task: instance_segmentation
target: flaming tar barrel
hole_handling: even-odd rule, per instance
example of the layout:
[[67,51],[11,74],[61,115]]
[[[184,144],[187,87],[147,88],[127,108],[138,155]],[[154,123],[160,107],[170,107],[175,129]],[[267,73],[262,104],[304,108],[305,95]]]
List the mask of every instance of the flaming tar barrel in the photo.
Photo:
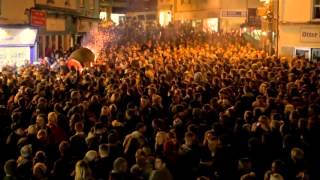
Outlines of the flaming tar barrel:
[[90,49],[86,48],[81,48],[79,49],[78,49],[71,54],[68,61],[67,60],[67,65],[69,69],[74,69],[82,73],[83,67],[89,67],[91,62],[94,62],[95,56],[93,52]]

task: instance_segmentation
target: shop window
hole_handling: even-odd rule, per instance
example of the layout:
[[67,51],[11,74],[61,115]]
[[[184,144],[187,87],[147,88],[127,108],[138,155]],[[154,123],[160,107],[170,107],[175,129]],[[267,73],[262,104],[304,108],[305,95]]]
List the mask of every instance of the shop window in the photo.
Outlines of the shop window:
[[314,48],[316,49],[312,49],[312,61],[316,62],[320,62],[320,49],[318,48]]
[[313,16],[314,19],[320,19],[320,0],[314,0]]

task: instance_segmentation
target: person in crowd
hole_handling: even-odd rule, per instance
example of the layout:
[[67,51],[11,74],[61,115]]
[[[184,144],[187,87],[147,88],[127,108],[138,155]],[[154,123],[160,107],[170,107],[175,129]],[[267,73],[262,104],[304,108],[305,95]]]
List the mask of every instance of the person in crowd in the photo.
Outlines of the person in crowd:
[[75,172],[74,179],[77,180],[94,180],[93,175],[92,177],[92,172],[90,168],[88,163],[87,162],[83,160],[80,160],[76,163],[75,168]]
[[155,163],[155,169],[151,174],[149,178],[149,180],[158,180],[156,179],[160,180],[162,179],[173,180],[173,177],[169,170],[167,169],[166,164],[164,157],[162,157],[158,156],[157,158],[156,156]]
[[18,174],[17,169],[17,164],[15,160],[11,159],[11,160],[6,161],[4,165],[4,169],[5,175],[3,179],[4,180],[17,180],[21,179]]

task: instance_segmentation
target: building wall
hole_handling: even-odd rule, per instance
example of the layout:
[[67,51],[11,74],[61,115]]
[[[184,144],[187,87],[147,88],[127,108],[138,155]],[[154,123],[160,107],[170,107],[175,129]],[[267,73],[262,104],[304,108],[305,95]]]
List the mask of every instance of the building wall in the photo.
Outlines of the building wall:
[[184,20],[195,20],[211,18],[220,16],[219,15],[220,1],[214,0],[175,0],[174,11],[174,19],[175,21]]
[[46,26],[41,29],[39,37],[40,51],[40,56],[43,57],[49,54],[46,52],[60,48],[66,50],[78,43],[79,37],[90,30],[96,24],[99,19],[99,0],[53,0],[51,4],[46,0],[36,0],[36,8],[47,12],[47,21]]
[[[25,10],[28,10],[34,6],[34,0],[22,0],[24,1],[18,0],[1,0],[1,2],[0,9],[1,7],[0,14],[0,24],[27,24],[29,23],[29,19],[28,12]],[[14,3],[14,7],[13,5]]]
[[52,1],[44,0],[35,0],[35,3],[41,5],[47,5],[51,7],[63,8],[70,9],[75,9],[73,10],[77,9],[77,0],[50,0]]
[[313,0],[279,0],[279,8],[280,12],[279,17],[280,15],[280,21],[285,22],[307,22],[311,20],[312,16],[312,10]]
[[156,11],[157,9],[157,0],[128,0],[128,12],[139,12]]
[[214,0],[176,0],[176,3],[175,7],[177,12],[183,12],[190,11],[188,12],[197,11],[201,11],[205,10],[206,11],[210,10],[214,10],[220,7],[220,1]]
[[247,19],[248,8],[257,8],[261,6],[261,4],[260,0],[221,0],[220,24],[220,29],[224,31],[230,31],[239,29],[242,24],[246,23]]
[[306,0],[302,1],[296,0],[279,0],[279,20],[280,22],[279,27],[278,50],[280,56],[287,56],[289,57],[296,56],[296,51],[297,49],[309,51],[309,58],[311,58],[311,50],[314,48],[320,48],[320,23],[312,23],[313,4],[313,0]]

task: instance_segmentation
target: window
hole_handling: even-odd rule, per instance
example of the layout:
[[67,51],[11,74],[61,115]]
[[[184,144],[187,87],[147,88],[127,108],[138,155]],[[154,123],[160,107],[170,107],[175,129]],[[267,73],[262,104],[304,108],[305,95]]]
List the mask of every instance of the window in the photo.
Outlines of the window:
[[53,1],[55,0],[47,0],[47,4],[51,3],[52,4],[56,3]]
[[90,0],[89,3],[89,8],[90,10],[94,10],[95,8],[95,0]]
[[3,0],[0,0],[0,15],[1,17],[1,12],[2,8],[1,1]]
[[313,16],[314,19],[320,19],[320,0],[314,0]]
[[70,0],[65,0],[65,6],[70,6]]
[[84,7],[84,3],[85,5],[84,1],[85,0],[80,0],[80,7]]

